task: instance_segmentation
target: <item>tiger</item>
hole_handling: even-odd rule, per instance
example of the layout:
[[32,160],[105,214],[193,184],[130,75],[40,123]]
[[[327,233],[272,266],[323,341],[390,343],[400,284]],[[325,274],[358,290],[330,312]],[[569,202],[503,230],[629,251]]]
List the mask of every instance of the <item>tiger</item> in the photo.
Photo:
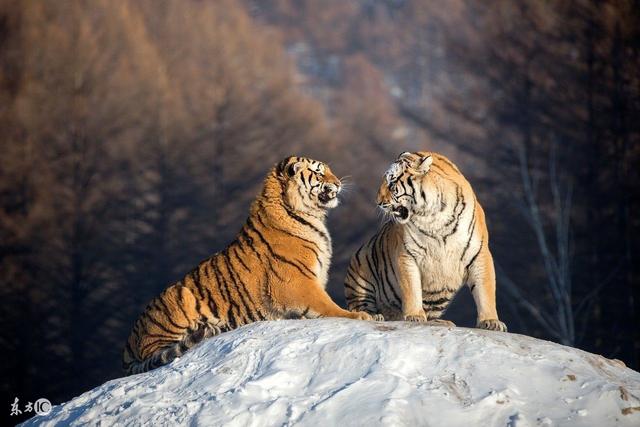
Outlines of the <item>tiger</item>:
[[326,224],[327,211],[339,205],[338,196],[341,190],[341,182],[326,164],[309,158],[289,156],[271,168],[266,177],[261,192],[252,203],[248,217],[235,239],[223,250],[206,259],[180,280],[169,286],[158,296],[151,301],[135,323],[125,346],[123,356],[123,370],[129,375],[148,371],[167,364],[201,341],[252,322],[290,318],[340,317],[363,320],[372,320],[367,312],[348,311],[338,306],[325,291],[332,254],[332,243]]
[[432,152],[402,152],[385,173],[377,195],[377,205],[384,212],[386,219],[376,234],[356,251],[350,262],[344,284],[348,310],[368,312],[377,320],[400,320],[454,326],[453,322],[441,319],[450,302],[465,283],[472,292],[477,311],[477,327],[497,331],[507,331],[506,325],[498,319],[495,298],[495,273],[484,212],[468,182],[457,167],[443,155]]

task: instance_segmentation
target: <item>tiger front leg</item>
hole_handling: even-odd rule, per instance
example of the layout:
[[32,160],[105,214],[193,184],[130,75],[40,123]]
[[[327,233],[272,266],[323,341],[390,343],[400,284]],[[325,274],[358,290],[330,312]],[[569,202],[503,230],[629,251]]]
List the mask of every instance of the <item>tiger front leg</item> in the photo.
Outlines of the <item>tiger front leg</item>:
[[422,288],[421,284],[420,271],[418,266],[412,257],[408,255],[401,256],[398,260],[397,269],[398,273],[397,278],[402,301],[402,316],[405,321],[416,322],[426,322],[428,318],[426,313],[423,308],[422,303]]
[[284,289],[280,286],[275,287],[273,295],[276,300],[275,302],[286,310],[296,310],[304,313],[304,317],[341,317],[359,320],[373,320],[371,315],[362,311],[348,311],[338,306],[330,297],[321,285],[311,280],[299,282],[294,288]]
[[469,267],[468,287],[469,286],[475,302],[477,310],[477,328],[506,332],[507,328],[505,324],[498,319],[495,294],[496,288],[495,271],[492,256],[488,248],[484,247],[480,252],[474,262]]

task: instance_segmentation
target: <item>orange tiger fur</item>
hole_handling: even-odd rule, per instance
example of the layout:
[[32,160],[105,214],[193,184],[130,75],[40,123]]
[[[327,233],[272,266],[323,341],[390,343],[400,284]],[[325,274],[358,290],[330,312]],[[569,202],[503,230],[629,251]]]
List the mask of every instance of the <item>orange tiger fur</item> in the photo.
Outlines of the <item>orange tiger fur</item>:
[[325,164],[308,158],[288,157],[271,169],[265,180],[262,191],[250,208],[249,217],[234,241],[222,251],[203,261],[180,281],[170,286],[151,302],[136,322],[124,349],[123,368],[129,374],[143,372],[168,363],[201,340],[255,321],[299,317],[345,317],[355,319],[372,319],[367,313],[346,311],[334,303],[325,290],[332,253],[331,241],[325,222],[327,210],[337,206],[341,182]]
[[349,309],[367,311],[377,319],[423,321],[453,325],[440,318],[459,289],[466,283],[471,290],[477,309],[477,327],[505,331],[507,326],[498,319],[495,301],[495,275],[484,212],[471,186],[456,166],[444,156],[433,152],[407,152],[400,155],[386,173],[378,192],[377,202],[390,218],[374,236],[360,248],[352,258],[345,281],[345,292]]

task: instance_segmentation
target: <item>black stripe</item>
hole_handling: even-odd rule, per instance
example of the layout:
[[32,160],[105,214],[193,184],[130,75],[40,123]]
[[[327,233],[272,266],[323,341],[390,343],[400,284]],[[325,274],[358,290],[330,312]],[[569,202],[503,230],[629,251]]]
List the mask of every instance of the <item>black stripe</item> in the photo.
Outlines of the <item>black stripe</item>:
[[440,305],[451,302],[450,298],[442,297],[444,298],[442,298],[435,300],[423,300],[423,304],[434,305],[432,306]]
[[176,340],[169,340],[158,339],[151,341],[146,344],[140,348],[141,353],[146,353],[151,347],[158,346],[152,353],[149,357],[153,357],[153,355],[157,354],[167,347],[168,344],[172,344],[178,341]]
[[[180,335],[180,331],[176,332],[169,329],[164,325],[163,325],[150,314],[150,312],[147,312],[145,318],[150,322],[165,332],[169,333],[171,335]],[[149,331],[146,327],[146,331],[145,335],[147,335]]]
[[315,256],[318,263],[322,266],[322,262],[320,260],[319,251],[321,251],[320,247],[316,242],[306,239],[295,234],[287,230],[276,227],[272,225],[267,226],[262,218],[260,211],[257,216],[259,222],[263,227],[275,230],[283,233],[289,236],[303,241],[313,245],[319,250],[317,251],[311,247],[302,244],[302,246],[310,250]]
[[461,200],[461,190],[460,186],[456,183],[456,201],[452,211],[452,214],[450,219],[444,226],[445,228],[449,226],[455,221],[456,217],[456,212]]
[[[385,297],[388,303],[391,305],[399,308],[398,304],[402,302],[397,295],[389,279],[388,272],[386,265],[384,254],[381,254],[382,263],[384,267],[383,270],[380,270],[380,263],[378,260],[378,250],[379,248],[381,253],[383,250],[381,241],[382,241],[385,235],[379,234],[372,247],[373,250],[372,257],[374,257],[374,264],[378,272],[379,277],[382,279],[377,281],[382,289],[382,293]],[[390,290],[394,298],[390,298],[387,290]]]
[[403,241],[403,245],[405,250],[412,258],[416,263],[417,264],[419,263],[417,258],[416,257],[408,247],[406,243],[406,242]]
[[[249,321],[264,320],[261,315],[257,310],[257,307],[250,295],[245,284],[231,264],[230,256],[227,249],[221,253],[224,263],[234,287],[240,298],[240,303],[245,306]],[[243,293],[246,295],[246,300]]]
[[382,284],[383,280],[381,279],[380,274],[378,267],[377,254],[377,242],[381,237],[381,233],[374,237],[370,246],[370,251],[366,255],[368,256],[366,257],[368,264],[373,263],[373,269],[371,270],[374,274],[374,278],[377,284]]
[[[193,270],[188,276],[190,275],[196,289],[202,301],[207,302],[207,297],[210,301],[212,298],[211,294],[208,287],[203,284],[199,279],[199,274],[196,276]],[[213,260],[213,257],[210,258]],[[195,299],[198,301],[198,298]],[[197,276],[197,281],[196,279]]]
[[216,261],[212,266],[214,269],[214,273],[218,282],[220,289],[225,291],[226,295],[226,302],[229,304],[227,310],[227,321],[233,324],[233,329],[237,328],[237,317],[239,317],[240,307],[236,303],[234,299],[231,295],[228,285],[224,276],[219,268],[216,259]]
[[373,308],[369,303],[365,302],[357,302],[350,305],[349,306],[349,310],[361,311],[365,311],[369,313],[373,313],[375,312],[377,307],[374,304]]
[[359,247],[354,256],[352,259],[356,261],[358,267],[362,266],[361,265],[360,254],[364,246],[365,245],[363,245]]
[[168,341],[172,341],[174,342],[178,340],[178,338],[161,334],[145,334],[145,338],[156,338],[163,339]]
[[[209,307],[210,312],[217,318],[221,318],[218,310],[218,306],[216,302],[213,297],[212,293],[209,286],[203,286],[207,296],[208,300],[203,299],[202,302]],[[203,314],[201,310],[201,301],[196,298],[196,309],[201,316],[207,318]],[[219,289],[219,284],[216,278],[215,283]],[[211,263],[205,267],[207,268],[211,268]],[[209,279],[209,283],[213,280]],[[207,271],[207,277],[209,274]]]
[[[434,234],[430,233],[427,231],[421,228],[420,227],[420,226],[411,219],[410,221],[413,226],[417,229],[419,233],[425,236],[433,239],[438,241],[440,239]],[[425,248],[421,246],[422,249],[427,249]]]
[[262,257],[260,253],[256,250],[254,246],[253,239],[248,234],[244,226],[241,233],[238,237],[239,239],[243,238],[246,240],[246,244],[252,252],[254,252],[262,265],[274,274],[280,281],[284,282],[284,278],[276,271],[271,263],[271,259],[267,257],[265,262]]
[[[239,294],[243,302],[247,307],[253,309],[248,311],[252,312],[252,317],[255,313],[253,320],[264,320],[265,318],[261,312],[260,313],[259,307],[253,300],[246,286],[242,280],[237,272],[231,268],[230,258],[225,254],[225,261],[227,268],[230,272],[239,291]],[[241,291],[244,291],[249,302],[246,301],[243,296]]]
[[390,302],[390,298],[387,294],[382,282],[378,277],[378,273],[375,267],[371,265],[373,261],[372,262],[372,257],[368,252],[365,257],[370,270],[373,274],[376,281],[378,291],[380,298],[385,300],[385,302]]
[[454,170],[455,172],[460,173],[458,168],[450,161],[444,157],[440,155],[438,155],[437,158],[438,160],[443,162]]
[[244,249],[243,244],[240,242],[239,237],[240,237],[239,235],[236,239],[235,243],[233,246],[242,253],[242,254],[246,256],[247,254]]
[[465,272],[467,272],[468,268],[474,263],[477,257],[482,249],[484,241],[485,240],[481,240],[481,244],[478,250],[475,255],[474,255],[470,261],[465,267]]
[[231,305],[230,304],[227,308],[227,314],[226,312],[227,319],[227,323],[231,329],[236,329],[238,326],[236,316],[234,313]]
[[[398,278],[398,276],[396,272],[392,261],[390,255],[387,255],[386,259],[388,260],[390,269],[391,269],[391,273],[394,278]],[[388,241],[387,244],[388,246]]]
[[[217,317],[219,318],[219,313],[214,299],[210,289],[208,285],[204,285],[199,279],[199,273],[198,275],[198,280],[199,281],[195,282],[198,289],[201,287],[203,288],[207,298],[203,298],[202,301],[208,306],[210,311]],[[211,282],[210,274],[207,268],[211,268],[211,267],[215,261],[217,255],[213,255],[209,260],[205,261],[204,268],[205,272],[208,282]],[[200,309],[201,303],[196,298],[197,306],[197,311],[203,316],[204,316]],[[215,282],[218,288],[221,286],[216,276]]]
[[[242,315],[242,307],[247,313],[246,319],[252,321],[256,319],[251,318],[251,311],[249,306],[241,292],[242,290],[237,281],[230,266],[227,255],[225,249],[220,255],[224,262],[223,264],[226,268],[229,279],[233,285],[234,290],[236,291],[239,297],[239,300],[234,302],[238,308],[238,312]],[[250,322],[244,322],[245,319],[242,319],[244,324]],[[225,275],[221,270],[221,274]]]
[[[470,233],[469,237],[462,254],[460,258],[460,262],[462,262],[465,256],[467,251],[470,246],[471,241],[475,233],[475,228],[473,228]],[[475,223],[475,217],[471,220],[472,224]]]
[[384,269],[385,273],[385,277],[386,277],[392,292],[397,301],[401,303],[402,299],[399,297],[394,288],[393,283],[389,278],[389,265],[393,273],[392,277],[393,277],[397,283],[398,276],[396,275],[390,260],[390,256],[385,249],[384,245],[388,243],[386,239],[381,241],[381,251],[383,258]]
[[376,300],[370,296],[369,295],[368,293],[361,294],[358,289],[357,289],[345,282],[344,285],[347,288],[353,291],[353,296],[360,300],[368,300],[374,303],[375,305],[376,301]]
[[347,275],[347,277],[351,279],[359,286],[360,286],[368,291],[368,292],[375,293],[375,285],[370,282],[360,275],[359,276],[360,279],[372,288],[369,288],[365,286],[361,283],[358,282],[360,281],[356,277],[351,270],[348,270]]
[[414,236],[410,229],[408,227],[407,229],[408,233],[407,233],[412,240],[413,240],[414,244],[424,251],[427,251],[427,249],[424,245],[423,247]]
[[460,218],[464,212],[466,208],[467,204],[465,200],[461,190],[460,190],[462,202],[462,207],[460,211],[457,215],[455,219],[455,225],[453,228],[451,232],[444,236],[443,237],[443,241],[446,245],[446,241],[448,237],[454,234],[457,230],[460,222]]
[[431,291],[423,291],[423,294],[426,295],[436,295],[445,292],[449,293],[453,293],[457,292],[457,290],[449,288],[443,288],[443,289]]
[[[247,223],[250,228],[250,230],[256,233],[272,256],[277,259],[296,268],[300,273],[310,279],[315,280],[316,277],[314,272],[309,269],[306,265],[300,265],[276,253],[271,246],[267,241],[260,231],[258,231],[253,222],[250,218]],[[307,270],[308,274],[302,270]]]
[[409,187],[412,190],[410,194],[413,196],[416,194],[416,187],[415,189],[413,178],[410,176],[408,176],[407,179],[407,183]]
[[313,207],[305,202],[307,198],[305,193],[303,193],[302,188],[303,187],[297,186],[296,188],[299,195],[302,199],[303,202],[306,206]]
[[251,273],[251,271],[250,269],[239,254],[238,255],[239,248],[238,250],[238,245],[234,246],[233,249],[235,249],[234,255],[235,255],[237,259],[243,267],[247,272]]
[[[435,163],[434,162],[431,166],[430,170],[436,169],[437,170],[438,170],[447,177],[451,176],[450,175],[449,173],[442,168],[443,167]],[[447,179],[449,179],[448,177]]]
[[[262,212],[260,211],[257,216],[261,224],[266,228],[273,229],[305,242],[314,245],[318,251],[322,251],[322,248],[314,241],[305,238],[298,235],[291,231],[281,228],[275,226],[271,224],[267,226],[264,221],[262,217]],[[263,204],[260,205],[264,208]]]
[[[229,292],[226,285],[226,282],[222,281],[221,279],[219,270],[217,266],[217,256],[212,258],[210,265],[213,270],[213,274],[214,274],[218,289],[221,297],[224,302],[228,303],[228,309],[231,308],[231,304],[232,300]],[[229,310],[227,310],[228,315]]]
[[165,315],[167,321],[173,326],[179,329],[185,329],[189,326],[183,326],[176,323],[172,317],[172,313],[164,302],[163,300],[163,296],[161,293],[161,297],[155,299],[154,301],[156,305],[155,308],[160,311]]
[[[178,308],[181,312],[188,324],[190,324],[191,320],[187,314],[184,308],[185,303],[183,298],[182,291],[183,285],[179,285],[176,287],[176,291],[178,296],[178,305],[177,303]],[[197,297],[196,299],[194,295],[194,297],[195,298],[197,303]]]
[[316,232],[324,239],[326,244],[329,244],[330,240],[327,234],[303,218],[298,215],[294,212],[287,206],[283,205],[288,215],[293,219],[301,224],[311,228]]
[[[445,201],[444,193],[441,191],[439,191],[440,208],[440,212],[442,212],[446,209],[447,205]],[[422,193],[423,195],[424,198],[424,193]]]

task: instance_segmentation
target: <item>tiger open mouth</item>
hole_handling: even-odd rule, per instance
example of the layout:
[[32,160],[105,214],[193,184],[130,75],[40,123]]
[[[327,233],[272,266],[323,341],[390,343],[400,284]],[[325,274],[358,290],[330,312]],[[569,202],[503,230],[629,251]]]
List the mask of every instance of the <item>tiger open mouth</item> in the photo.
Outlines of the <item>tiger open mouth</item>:
[[331,189],[321,191],[318,196],[319,205],[325,208],[333,208],[337,206],[339,202],[338,201],[338,196],[339,190]]
[[405,221],[408,219],[409,215],[409,211],[406,207],[402,206],[396,206],[398,207],[393,207],[392,211],[392,215],[397,219],[401,221]]
[[331,195],[331,194],[327,192],[323,192],[319,194],[318,198],[321,203],[326,204],[328,203],[335,198],[335,195]]

